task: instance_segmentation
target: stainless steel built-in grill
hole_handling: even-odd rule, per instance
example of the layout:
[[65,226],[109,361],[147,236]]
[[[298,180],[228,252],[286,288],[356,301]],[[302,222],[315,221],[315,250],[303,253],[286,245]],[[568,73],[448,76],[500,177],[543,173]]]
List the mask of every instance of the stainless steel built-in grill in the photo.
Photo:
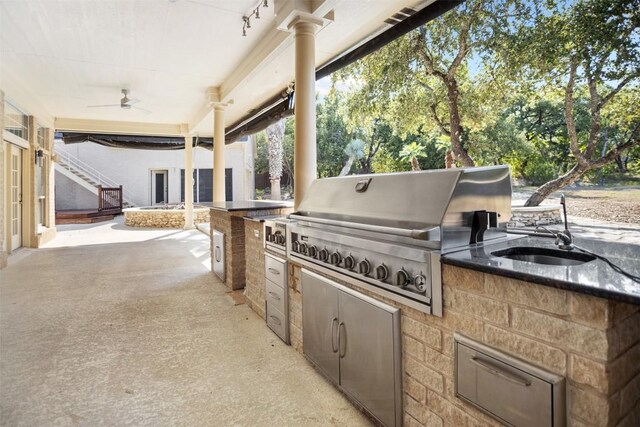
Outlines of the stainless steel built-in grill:
[[314,181],[296,213],[290,215],[288,242],[288,255],[304,265],[338,273],[346,279],[377,293],[431,314],[442,316],[442,291],[439,255],[488,240],[505,237],[506,225],[511,215],[511,182],[508,166],[491,167],[328,178]]

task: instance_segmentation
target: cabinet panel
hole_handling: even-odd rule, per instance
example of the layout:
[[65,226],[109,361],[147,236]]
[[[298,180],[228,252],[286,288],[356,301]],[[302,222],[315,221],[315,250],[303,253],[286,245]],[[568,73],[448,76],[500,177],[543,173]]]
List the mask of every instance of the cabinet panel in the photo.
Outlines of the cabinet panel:
[[396,368],[394,350],[394,332],[395,326],[393,313],[348,293],[339,290],[339,338],[340,384],[347,392],[387,426],[397,425],[396,408],[402,405],[396,405],[397,391],[401,385],[397,383]]
[[274,307],[281,312],[285,313],[286,304],[285,303],[286,301],[285,290],[281,287],[266,279],[266,298],[267,304]]
[[286,322],[286,316],[281,312],[268,303],[266,311],[266,318],[267,324],[286,344],[288,341],[288,325]]
[[302,301],[303,315],[303,346],[305,355],[313,362],[335,383],[339,383],[339,360],[337,352],[338,306],[338,296],[339,290],[327,279],[303,269],[301,278],[303,287],[303,297]]

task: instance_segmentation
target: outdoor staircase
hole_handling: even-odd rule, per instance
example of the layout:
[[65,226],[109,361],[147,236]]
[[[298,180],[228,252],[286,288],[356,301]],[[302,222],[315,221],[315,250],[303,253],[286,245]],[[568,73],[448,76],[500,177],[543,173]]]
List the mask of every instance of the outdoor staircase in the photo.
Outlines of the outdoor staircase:
[[[120,186],[115,181],[107,177],[95,168],[69,153],[68,152],[56,149],[55,152],[55,170],[61,173],[84,188],[99,196],[99,186],[115,188]],[[123,208],[135,207],[135,204],[132,202],[133,196],[123,188],[122,199]]]

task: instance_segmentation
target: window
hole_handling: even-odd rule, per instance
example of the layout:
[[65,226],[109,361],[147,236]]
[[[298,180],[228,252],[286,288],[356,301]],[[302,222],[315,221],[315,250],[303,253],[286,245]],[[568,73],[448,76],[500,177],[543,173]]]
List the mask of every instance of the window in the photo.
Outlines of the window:
[[29,140],[28,129],[28,116],[23,112],[13,105],[6,101],[5,102],[5,129],[9,132],[25,140]]
[[[213,194],[213,169],[193,169],[194,178],[193,199],[194,203],[212,202]],[[232,167],[225,169],[225,191],[226,201],[233,201]],[[185,184],[185,170],[181,168],[181,201],[185,201],[185,194],[184,190]]]

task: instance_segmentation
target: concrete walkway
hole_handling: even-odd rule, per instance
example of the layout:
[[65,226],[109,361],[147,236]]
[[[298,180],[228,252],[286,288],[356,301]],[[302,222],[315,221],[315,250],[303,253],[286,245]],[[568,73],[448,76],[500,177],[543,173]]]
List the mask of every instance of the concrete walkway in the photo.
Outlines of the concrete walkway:
[[227,290],[209,271],[209,239],[199,231],[131,229],[116,221],[90,225],[58,227],[58,237],[45,249],[21,251],[11,257],[9,266],[0,272],[0,425],[14,426],[83,425],[214,426],[245,425],[249,426],[369,425],[368,421],[312,368],[301,355],[282,343],[246,305],[235,305]]

